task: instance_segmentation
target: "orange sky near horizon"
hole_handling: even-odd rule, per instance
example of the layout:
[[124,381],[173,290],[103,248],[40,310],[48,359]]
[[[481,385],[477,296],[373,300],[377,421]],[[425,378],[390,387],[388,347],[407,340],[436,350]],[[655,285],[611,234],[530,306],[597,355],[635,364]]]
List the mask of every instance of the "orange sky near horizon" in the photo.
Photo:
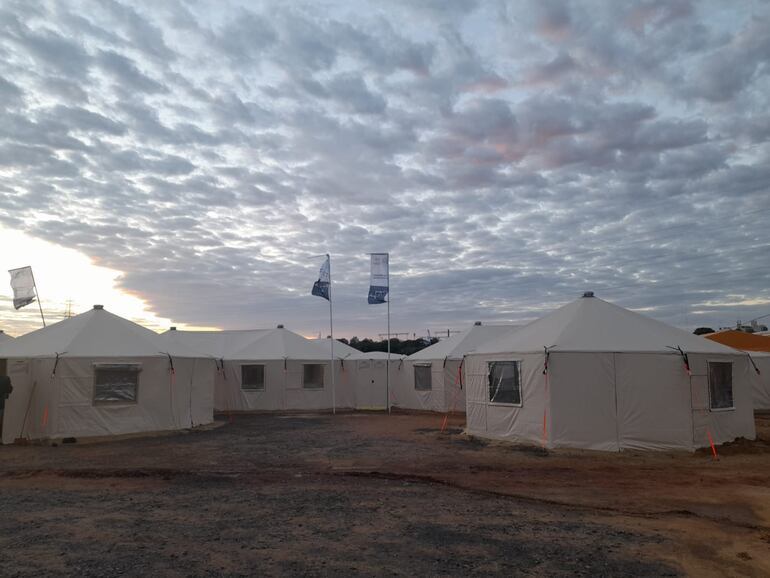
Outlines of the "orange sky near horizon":
[[5,282],[0,282],[0,328],[10,335],[17,336],[43,327],[37,302],[18,310],[13,309],[9,269],[31,265],[33,270],[47,324],[51,324],[64,319],[69,305],[72,315],[84,312],[96,304],[102,304],[109,311],[157,331],[163,331],[173,324],[181,329],[218,329],[214,327],[195,327],[156,315],[144,300],[119,289],[117,284],[122,272],[93,264],[90,258],[81,252],[38,239],[24,233],[0,226],[0,246],[4,248],[0,255],[0,266],[5,276]]

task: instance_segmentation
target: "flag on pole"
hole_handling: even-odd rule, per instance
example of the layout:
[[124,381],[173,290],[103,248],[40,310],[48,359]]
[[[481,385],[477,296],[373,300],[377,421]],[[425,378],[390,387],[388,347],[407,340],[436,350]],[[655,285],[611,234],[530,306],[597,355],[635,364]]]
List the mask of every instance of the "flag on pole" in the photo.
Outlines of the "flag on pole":
[[312,295],[317,296],[330,300],[329,290],[330,286],[330,258],[328,254],[320,269],[319,274],[319,279],[314,284],[311,293]]
[[12,281],[11,285],[13,292],[13,307],[17,310],[34,302],[36,298],[35,284],[31,266],[8,270]]
[[368,299],[368,304],[377,304],[386,303],[389,289],[389,257],[388,253],[373,253],[370,255],[371,259],[370,285]]

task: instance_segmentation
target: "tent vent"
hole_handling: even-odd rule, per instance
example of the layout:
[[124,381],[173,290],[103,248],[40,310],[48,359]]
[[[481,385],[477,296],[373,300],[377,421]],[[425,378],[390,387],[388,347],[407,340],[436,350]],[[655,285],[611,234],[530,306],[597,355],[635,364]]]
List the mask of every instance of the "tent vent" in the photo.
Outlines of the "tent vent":
[[594,292],[592,291],[587,291],[583,293],[582,297],[585,298],[590,298],[594,297]]
[[284,325],[282,324],[278,324],[277,327],[277,329],[284,329]]
[[94,306],[93,304],[93,309],[96,310],[103,310],[104,308],[104,306],[100,304],[95,304]]
[[475,323],[474,321],[474,326],[481,326],[482,324],[482,322],[480,321],[476,321]]
[[177,329],[177,327],[175,326],[171,326],[170,329],[170,331],[176,331]]

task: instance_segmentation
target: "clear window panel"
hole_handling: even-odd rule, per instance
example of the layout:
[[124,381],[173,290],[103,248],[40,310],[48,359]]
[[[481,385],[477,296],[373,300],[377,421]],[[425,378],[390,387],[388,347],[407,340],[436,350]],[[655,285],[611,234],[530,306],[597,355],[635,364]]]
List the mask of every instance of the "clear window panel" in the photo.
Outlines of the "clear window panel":
[[514,361],[489,362],[488,387],[489,385],[489,401],[495,403],[503,403],[521,405],[521,392],[520,381],[519,362]]
[[264,371],[264,365],[243,365],[241,368],[241,374],[242,382],[241,386],[243,390],[265,390]]
[[132,365],[116,365],[95,366],[94,373],[94,395],[93,399],[94,403],[137,402],[138,382],[140,366]]
[[307,389],[322,389],[324,386],[324,366],[321,364],[305,364],[303,367],[303,387]]
[[710,409],[730,409],[734,407],[732,380],[732,362],[708,362],[708,370]]
[[426,391],[432,390],[432,382],[431,365],[414,365],[414,386],[415,390]]

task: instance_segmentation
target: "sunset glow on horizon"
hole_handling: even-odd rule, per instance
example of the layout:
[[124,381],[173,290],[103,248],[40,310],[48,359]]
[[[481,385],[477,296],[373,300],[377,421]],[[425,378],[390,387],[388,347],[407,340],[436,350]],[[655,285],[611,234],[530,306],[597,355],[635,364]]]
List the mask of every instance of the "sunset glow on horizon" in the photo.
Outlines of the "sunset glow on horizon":
[[88,310],[95,304],[101,304],[109,311],[159,332],[165,331],[172,325],[182,329],[217,329],[213,327],[190,326],[157,316],[141,298],[121,290],[116,285],[122,272],[94,264],[92,260],[80,252],[32,237],[24,233],[0,226],[0,246],[13,248],[0,253],[0,268],[6,280],[0,284],[0,329],[11,336],[18,336],[42,327],[38,304],[33,303],[17,311],[12,306],[12,295],[7,270],[31,265],[40,294],[43,311],[48,325],[66,318],[68,306],[73,316]]

